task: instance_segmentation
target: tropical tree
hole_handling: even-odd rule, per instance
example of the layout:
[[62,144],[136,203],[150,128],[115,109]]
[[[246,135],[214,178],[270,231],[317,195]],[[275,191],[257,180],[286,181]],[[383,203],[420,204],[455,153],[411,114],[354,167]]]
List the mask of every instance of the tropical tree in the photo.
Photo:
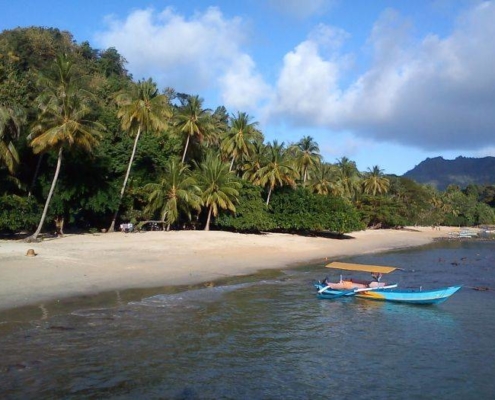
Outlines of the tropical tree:
[[230,128],[222,143],[222,150],[229,155],[231,159],[230,167],[230,171],[232,171],[236,160],[242,157],[247,157],[253,151],[254,143],[263,140],[263,135],[257,128],[258,122],[250,122],[252,118],[246,112],[238,112],[236,116],[232,116]]
[[268,188],[268,193],[266,203],[267,207],[269,204],[271,195],[275,187],[289,185],[295,188],[295,180],[297,179],[298,175],[297,171],[291,163],[291,159],[287,156],[287,152],[284,143],[279,144],[275,139],[271,144],[268,145],[268,156],[267,163],[260,168],[256,173],[254,179],[255,184]]
[[239,190],[241,185],[237,180],[234,174],[230,172],[228,164],[224,163],[210,151],[206,157],[205,161],[200,165],[198,173],[198,179],[199,185],[202,191],[202,198],[204,206],[208,209],[207,221],[204,229],[208,231],[210,227],[211,217],[217,217],[220,209],[227,209],[233,212],[237,211],[234,204],[239,196]]
[[360,175],[355,162],[350,160],[346,157],[342,157],[337,163],[337,183],[340,187],[343,196],[349,199],[354,199],[359,189],[359,183]]
[[291,146],[294,151],[295,149],[295,162],[300,171],[303,178],[303,184],[306,184],[308,177],[308,172],[311,167],[315,166],[317,162],[321,160],[321,156],[319,153],[319,147],[318,145],[311,136],[305,136],[298,142],[295,145]]
[[362,183],[364,193],[370,195],[376,196],[377,193],[382,194],[387,193],[390,186],[390,180],[384,176],[383,171],[378,165],[374,165],[372,169],[368,168],[368,172],[364,174],[364,177]]
[[133,148],[120,194],[118,203],[110,226],[109,231],[114,231],[118,213],[125,191],[130,174],[140,136],[143,133],[151,133],[158,134],[164,131],[168,125],[168,120],[172,117],[172,112],[167,95],[159,94],[155,83],[150,79],[144,81],[140,81],[129,90],[121,92],[116,96],[116,102],[119,108],[117,116],[120,118],[122,129],[131,135],[135,135]]
[[7,168],[10,174],[14,174],[16,168],[19,163],[19,156],[13,141],[19,138],[22,124],[25,122],[25,114],[21,108],[14,106],[0,105],[0,160]]
[[256,182],[258,172],[262,167],[268,163],[269,151],[268,147],[260,140],[258,140],[253,143],[252,150],[251,154],[244,161],[242,168],[243,173],[242,178],[252,183]]
[[182,157],[182,163],[184,163],[186,158],[191,139],[196,138],[201,142],[205,137],[209,135],[212,128],[211,110],[202,108],[203,100],[198,96],[187,96],[182,106],[178,110],[175,116],[175,121],[174,125],[179,135],[185,136],[185,142],[184,151]]
[[336,184],[337,169],[334,165],[328,164],[318,160],[314,166],[312,174],[309,181],[309,188],[312,192],[317,194],[326,195],[330,194],[337,195],[339,194]]
[[57,163],[55,173],[38,228],[27,240],[35,240],[40,233],[46,217],[49,206],[57,181],[61,167],[64,150],[79,148],[91,153],[99,141],[103,126],[94,121],[87,119],[92,111],[90,106],[91,96],[81,85],[72,72],[73,64],[65,55],[57,55],[55,65],[55,74],[42,79],[43,90],[36,100],[40,111],[38,118],[28,138],[35,154],[50,151],[57,152]]
[[199,212],[201,209],[202,201],[200,196],[201,192],[188,166],[179,162],[177,158],[170,158],[165,168],[165,172],[159,183],[149,183],[144,187],[149,193],[149,203],[145,211],[152,212],[159,211],[161,220],[167,224],[167,230],[178,220],[181,213],[185,214],[191,221],[191,208]]

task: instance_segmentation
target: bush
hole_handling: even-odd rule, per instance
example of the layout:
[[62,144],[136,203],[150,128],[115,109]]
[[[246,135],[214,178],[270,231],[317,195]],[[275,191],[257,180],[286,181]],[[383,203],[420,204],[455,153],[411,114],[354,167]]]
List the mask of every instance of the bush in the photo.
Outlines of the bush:
[[273,194],[270,206],[270,210],[277,229],[287,231],[328,231],[340,234],[363,229],[364,227],[360,220],[359,214],[353,205],[343,199],[338,197],[314,194],[303,188],[294,190],[290,189],[281,190]]
[[221,228],[237,231],[250,232],[257,232],[273,230],[275,225],[262,197],[261,188],[253,185],[247,182],[242,182],[243,186],[240,190],[239,202],[236,205],[236,213],[230,213],[223,210],[216,220],[215,225]]
[[39,222],[40,216],[40,207],[33,197],[28,198],[14,195],[5,195],[0,198],[0,232],[14,233],[24,230],[34,230]]

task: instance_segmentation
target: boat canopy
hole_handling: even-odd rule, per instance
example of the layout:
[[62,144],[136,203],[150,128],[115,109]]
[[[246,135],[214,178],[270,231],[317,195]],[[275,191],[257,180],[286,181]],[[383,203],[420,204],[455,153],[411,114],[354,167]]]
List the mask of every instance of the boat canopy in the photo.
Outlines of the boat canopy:
[[333,262],[326,265],[326,268],[354,271],[361,271],[373,273],[377,273],[386,274],[392,272],[397,269],[396,267],[382,266],[369,265],[337,262]]

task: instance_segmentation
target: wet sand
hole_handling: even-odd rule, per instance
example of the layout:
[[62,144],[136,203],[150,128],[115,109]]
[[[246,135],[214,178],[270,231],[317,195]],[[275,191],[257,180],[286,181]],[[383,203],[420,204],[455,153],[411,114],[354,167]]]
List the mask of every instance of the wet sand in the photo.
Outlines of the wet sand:
[[[435,231],[430,227],[415,227],[401,230],[369,230],[350,233],[343,239],[270,233],[259,235],[211,231],[185,231],[67,235],[60,238],[46,239],[38,243],[27,243],[20,240],[0,240],[0,310],[4,310],[64,298],[101,293],[105,291],[200,283],[222,278],[252,274],[265,269],[280,269],[302,264],[326,263],[342,257],[424,245],[439,237],[447,237],[449,232],[458,232],[458,228],[444,228]],[[26,255],[29,249],[34,250],[35,256]]]

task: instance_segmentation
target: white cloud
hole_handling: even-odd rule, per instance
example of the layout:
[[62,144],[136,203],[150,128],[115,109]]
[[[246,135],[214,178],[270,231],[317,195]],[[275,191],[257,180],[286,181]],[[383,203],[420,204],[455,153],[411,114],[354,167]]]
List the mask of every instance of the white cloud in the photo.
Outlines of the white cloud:
[[261,75],[255,72],[255,65],[251,57],[246,54],[242,54],[239,58],[234,61],[219,79],[223,103],[231,106],[238,110],[251,112],[257,108],[258,102],[262,99],[269,97],[270,90],[269,86],[265,83]]
[[[170,8],[157,12],[152,9],[135,10],[122,21],[109,16],[107,21],[108,29],[96,35],[98,43],[105,47],[114,47],[128,60],[128,69],[136,79],[151,77],[163,87],[172,87],[178,91],[193,94],[198,94],[204,91],[221,89],[225,90],[223,97],[225,106],[235,108],[249,104],[254,105],[264,93],[266,84],[257,72],[253,60],[241,50],[245,37],[243,22],[240,18],[226,19],[218,8],[212,7],[187,19]],[[242,93],[243,88],[247,93]]]
[[333,130],[351,130],[356,135],[372,139],[410,145],[427,150],[478,149],[495,144],[495,47],[493,43],[495,36],[495,3],[487,0],[460,16],[452,33],[444,38],[430,34],[415,43],[409,33],[411,23],[390,10],[385,11],[374,26],[368,43],[373,55],[373,60],[370,68],[345,88],[340,87],[345,70],[345,64],[336,45],[330,55],[325,55],[319,39],[322,35],[316,32],[285,56],[273,103],[267,109],[269,116],[292,121],[293,125],[325,126]]
[[289,115],[289,119],[297,123],[316,126],[324,123],[327,117],[327,113],[335,113],[335,109],[328,107],[339,103],[341,94],[338,85],[342,63],[342,59],[323,59],[319,51],[323,44],[331,44],[332,48],[338,47],[345,33],[328,27],[320,26],[310,34],[311,38],[300,44],[291,52],[284,56],[284,65],[277,83],[275,100],[269,107],[268,112],[273,115],[279,115],[285,119]]

